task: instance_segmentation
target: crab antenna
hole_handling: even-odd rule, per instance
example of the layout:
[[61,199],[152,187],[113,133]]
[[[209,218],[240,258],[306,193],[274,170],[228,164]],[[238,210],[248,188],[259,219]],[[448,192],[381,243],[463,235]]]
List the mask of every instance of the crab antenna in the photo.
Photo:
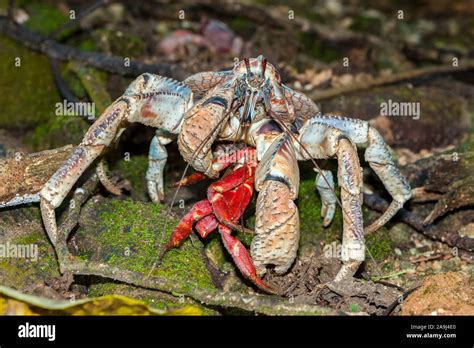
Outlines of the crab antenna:
[[247,74],[250,75],[251,73],[249,61],[249,59],[247,58],[242,59],[244,60],[246,66],[247,72]]

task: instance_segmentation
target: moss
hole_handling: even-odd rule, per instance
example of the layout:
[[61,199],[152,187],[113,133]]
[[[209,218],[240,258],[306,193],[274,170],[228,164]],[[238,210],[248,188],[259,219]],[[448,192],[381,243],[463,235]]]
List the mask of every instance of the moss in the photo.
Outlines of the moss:
[[113,169],[118,171],[120,176],[124,179],[128,180],[131,184],[132,192],[132,198],[142,200],[148,200],[147,196],[145,179],[146,173],[148,166],[148,156],[141,156],[130,156],[129,160],[122,159],[114,164]]
[[[69,144],[79,144],[90,126],[85,120],[78,116],[59,116],[52,117],[46,122],[40,125],[26,136],[25,143],[37,151],[63,146]],[[108,93],[105,88],[106,81],[106,74],[90,68],[86,68],[74,63],[61,66],[61,73],[70,90],[78,99],[83,100],[88,97],[95,104],[95,115],[100,115],[112,102]]]
[[[130,200],[121,201],[117,200],[105,200],[98,205],[91,208],[92,203],[88,203],[92,216],[77,232],[79,238],[83,237],[91,241],[83,245],[79,253],[94,251],[91,257],[115,266],[139,272],[145,275],[149,273],[153,264],[156,260],[161,247],[167,242],[178,220],[164,216],[162,210],[163,206],[150,203],[134,202]],[[169,251],[154,272],[156,276],[167,278],[181,284],[184,289],[191,289],[197,287],[205,289],[215,289],[201,256],[199,247],[186,240],[182,246]],[[155,241],[158,242],[159,247],[154,247]]]
[[106,84],[107,74],[103,72],[96,69],[83,66],[77,63],[71,62],[68,66],[69,69],[75,72],[78,78],[88,95],[90,100],[94,102],[96,109],[96,115],[100,115],[112,102],[112,100],[109,94],[106,89]]
[[[55,86],[48,60],[45,56],[29,51],[21,45],[5,37],[0,35],[0,74],[0,104],[2,107],[0,111],[0,128],[19,130],[30,129],[37,125],[47,122],[52,118],[54,118],[55,104],[61,101]],[[20,66],[15,67],[16,58],[20,59]]]
[[303,167],[299,170],[309,172],[311,179],[302,178],[300,184],[299,197],[296,202],[299,210],[301,237],[300,245],[310,241],[314,242],[323,241],[326,243],[330,243],[341,238],[342,234],[342,217],[340,209],[336,209],[336,213],[332,222],[328,227],[323,227],[323,219],[321,216],[321,200],[315,186],[315,180],[316,172],[306,169]]
[[376,261],[383,261],[392,253],[392,249],[390,235],[386,227],[383,227],[376,232],[366,237],[366,247],[368,251]]
[[9,0],[0,0],[0,15],[7,15],[8,1]]
[[228,254],[225,252],[224,247],[220,239],[216,237],[216,233],[208,238],[211,239],[206,243],[205,247],[205,251],[206,255],[211,262],[217,267],[222,270],[226,262],[230,261],[229,260]]
[[252,36],[255,32],[256,28],[255,23],[248,19],[249,18],[241,17],[235,17],[226,22],[227,25],[228,23],[229,28],[239,35],[245,38],[251,38]]
[[61,75],[63,79],[66,83],[69,89],[74,96],[80,100],[84,100],[88,97],[87,92],[76,73],[71,70],[69,64],[61,64],[60,67],[61,71]]
[[28,293],[32,293],[36,287],[44,284],[44,280],[59,276],[58,266],[55,253],[48,239],[43,231],[32,231],[23,235],[11,238],[0,238],[0,243],[4,244],[7,243],[19,245],[33,245],[37,246],[38,256],[37,260],[31,259],[9,257],[7,258],[0,258],[0,284]]
[[68,144],[72,144],[76,145],[80,143],[89,127],[89,124],[81,118],[76,116],[64,116],[60,117],[56,117],[51,119],[46,123],[39,126],[33,131],[28,134],[25,139],[25,143],[31,147],[36,151],[60,147]]
[[[26,9],[29,15],[29,17],[25,24],[26,27],[31,30],[43,34],[50,34],[60,26],[69,20],[68,16],[55,7],[44,3],[37,2],[33,2],[26,5]],[[67,35],[64,32],[63,35]]]
[[466,140],[463,144],[460,145],[459,150],[459,151],[463,152],[472,151],[474,150],[474,110],[471,109],[469,115],[470,113],[470,121],[471,125],[470,130],[468,134],[468,136]]

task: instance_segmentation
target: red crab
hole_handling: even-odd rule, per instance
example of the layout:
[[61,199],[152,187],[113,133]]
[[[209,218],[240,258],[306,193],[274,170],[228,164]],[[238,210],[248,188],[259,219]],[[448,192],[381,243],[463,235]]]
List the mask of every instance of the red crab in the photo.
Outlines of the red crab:
[[[255,161],[245,161],[245,164],[237,164],[232,171],[210,185],[207,191],[207,198],[196,203],[186,215],[182,218],[172,234],[170,240],[164,247],[163,254],[167,251],[180,245],[183,240],[193,231],[193,223],[196,223],[194,228],[203,239],[216,230],[220,233],[221,238],[226,249],[232,257],[236,265],[244,277],[248,279],[259,288],[270,293],[276,293],[258,277],[256,270],[246,249],[242,243],[231,234],[232,230],[240,230],[244,229],[236,223],[245,210],[253,194],[253,185],[256,166]],[[205,178],[205,174],[195,173],[176,184],[180,186],[189,185]],[[255,148],[246,148],[237,151],[236,158],[254,158]],[[233,162],[229,161],[214,161],[215,167],[218,166],[221,172]]]

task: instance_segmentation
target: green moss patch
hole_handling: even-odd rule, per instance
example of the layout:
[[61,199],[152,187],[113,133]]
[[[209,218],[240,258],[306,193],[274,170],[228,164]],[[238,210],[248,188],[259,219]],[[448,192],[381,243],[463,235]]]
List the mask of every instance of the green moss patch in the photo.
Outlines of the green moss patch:
[[[82,224],[76,237],[79,242],[79,254],[96,261],[104,262],[114,266],[142,273],[146,276],[150,272],[161,248],[168,240],[179,220],[163,216],[162,206],[151,203],[135,202],[128,200],[114,200],[104,200],[94,206],[86,205],[85,209],[91,209],[84,213],[89,217]],[[191,240],[186,240],[183,245],[168,252],[159,266],[154,270],[154,275],[172,280],[180,284],[185,289],[192,289],[196,287],[207,289],[215,289],[209,274],[202,259],[200,247],[192,244]],[[156,240],[158,243],[158,247],[153,246]]]
[[0,35],[0,74],[0,105],[2,105],[0,112],[0,128],[16,130],[22,130],[29,129],[46,122],[55,117],[55,104],[61,100],[54,83],[48,60],[45,56],[30,51],[22,46],[7,38]]

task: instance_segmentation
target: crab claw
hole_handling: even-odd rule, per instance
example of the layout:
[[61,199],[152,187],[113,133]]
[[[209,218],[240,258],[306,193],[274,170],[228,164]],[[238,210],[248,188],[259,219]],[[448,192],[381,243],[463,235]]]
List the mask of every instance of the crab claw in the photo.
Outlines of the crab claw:
[[161,260],[166,252],[175,247],[181,244],[182,241],[189,236],[193,229],[193,222],[201,219],[207,216],[212,213],[212,207],[207,199],[205,199],[196,203],[188,213],[181,219],[179,223],[174,230],[168,243],[162,249],[159,254],[159,260]]
[[195,172],[185,177],[181,180],[177,182],[176,182],[171,186],[175,187],[186,186],[194,184],[200,181],[204,180],[208,178],[205,174],[199,172]]
[[219,226],[219,231],[222,240],[226,249],[232,257],[235,263],[240,271],[244,277],[248,279],[260,289],[268,293],[273,294],[277,294],[278,292],[269,286],[257,275],[256,270],[248,253],[243,244],[238,240],[230,234],[231,229],[221,224]]

